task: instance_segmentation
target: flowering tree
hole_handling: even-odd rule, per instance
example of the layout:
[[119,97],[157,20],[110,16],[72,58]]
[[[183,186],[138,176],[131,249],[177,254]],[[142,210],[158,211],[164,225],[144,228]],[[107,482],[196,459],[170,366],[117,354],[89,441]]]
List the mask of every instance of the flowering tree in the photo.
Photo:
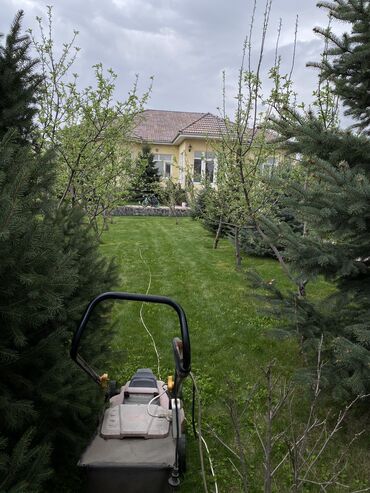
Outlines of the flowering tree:
[[30,31],[33,43],[40,59],[43,79],[38,101],[39,110],[37,146],[44,150],[51,148],[56,152],[59,172],[57,186],[60,206],[66,201],[79,204],[98,233],[102,231],[101,225],[105,225],[106,218],[112,209],[128,191],[130,178],[135,174],[128,143],[135,121],[142,110],[149,96],[150,88],[141,97],[137,93],[137,78],[125,102],[115,101],[114,95],[117,76],[111,68],[105,72],[101,63],[94,65],[95,87],[90,86],[79,90],[77,74],[71,74],[71,68],[80,49],[75,44],[78,32],[74,31],[72,39],[63,45],[61,55],[57,58],[53,37],[52,8],[48,6],[48,26],[45,30],[42,18],[37,18],[39,26],[39,38]]

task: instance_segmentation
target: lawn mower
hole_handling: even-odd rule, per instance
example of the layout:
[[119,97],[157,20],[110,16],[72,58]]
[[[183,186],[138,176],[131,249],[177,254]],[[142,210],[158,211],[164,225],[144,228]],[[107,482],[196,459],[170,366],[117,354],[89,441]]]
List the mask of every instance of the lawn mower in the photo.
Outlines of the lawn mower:
[[[87,491],[93,493],[164,493],[172,491],[180,485],[180,476],[186,470],[184,423],[185,418],[181,399],[183,382],[190,372],[190,343],[186,316],[180,305],[168,297],[117,292],[108,292],[99,295],[89,304],[74,335],[70,353],[73,360],[98,384],[106,388],[108,405],[101,416],[97,432],[79,460],[78,466],[83,469],[87,479]],[[106,374],[99,376],[95,371],[81,356],[78,351],[81,338],[94,308],[101,302],[110,299],[162,304],[167,305],[174,309],[178,316],[182,339],[175,337],[172,343],[175,365],[174,377],[168,377],[167,383],[156,379],[151,369],[143,368],[137,370],[130,380],[120,387],[115,382],[109,381]]]

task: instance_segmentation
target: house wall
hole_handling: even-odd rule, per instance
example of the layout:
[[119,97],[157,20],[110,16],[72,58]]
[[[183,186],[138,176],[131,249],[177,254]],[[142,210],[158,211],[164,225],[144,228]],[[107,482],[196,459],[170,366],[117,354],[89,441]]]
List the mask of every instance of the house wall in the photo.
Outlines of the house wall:
[[[159,144],[149,144],[151,149],[152,154],[169,154],[173,156],[173,162],[171,168],[171,177],[176,183],[179,178],[179,150],[178,146],[173,145]],[[136,158],[139,155],[142,149],[142,144],[133,143],[133,154]]]
[[179,151],[178,146],[171,145],[157,144],[152,144],[151,149],[153,154],[169,154],[173,156],[173,159],[171,169],[171,178],[177,183],[179,176]]
[[[186,139],[180,145],[151,144],[151,152],[154,154],[170,154],[173,156],[172,177],[174,181],[179,182],[183,185],[185,185],[185,176],[193,177],[193,172],[194,154],[196,151],[205,152],[212,152],[212,147],[206,139]],[[133,144],[134,155],[136,156],[140,153],[142,146],[138,144]],[[181,155],[184,155],[184,162],[181,161]],[[183,166],[183,173],[181,174],[180,166]],[[191,149],[189,152],[189,145]]]
[[[205,139],[189,139],[189,138],[182,141],[179,145],[161,144],[150,144],[152,154],[169,154],[173,156],[173,163],[171,167],[171,177],[175,183],[179,182],[183,188],[185,187],[186,179],[189,178],[193,179],[194,163],[194,154],[196,151],[203,152],[214,152],[214,147],[210,141]],[[136,156],[141,152],[142,144],[133,143],[132,147],[134,156]],[[280,151],[271,154],[275,157],[277,165],[283,160],[284,156]],[[202,184],[200,183],[193,183],[195,190],[202,189]],[[182,163],[181,155],[185,156]],[[217,173],[217,163],[216,165],[216,175]],[[181,167],[183,168],[181,172]]]
[[[186,175],[193,179],[194,163],[194,154],[196,151],[201,152],[215,152],[211,142],[205,139],[185,139],[179,148],[185,150],[185,169]],[[197,189],[203,188],[201,183],[194,183],[194,188]],[[191,149],[189,153],[189,146],[191,146]]]

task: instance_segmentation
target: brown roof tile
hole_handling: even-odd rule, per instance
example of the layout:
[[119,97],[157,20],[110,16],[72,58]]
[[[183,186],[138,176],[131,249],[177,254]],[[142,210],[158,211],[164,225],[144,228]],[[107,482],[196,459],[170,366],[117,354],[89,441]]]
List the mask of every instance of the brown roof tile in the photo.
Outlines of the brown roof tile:
[[155,110],[145,110],[138,118],[136,126],[134,130],[134,138],[149,142],[168,143],[172,143],[178,135],[196,135],[208,137],[217,137],[224,128],[224,123],[222,119],[209,113],[188,112]]
[[221,134],[225,134],[227,129],[226,128],[224,120],[210,113],[206,113],[183,129],[181,129],[179,133],[185,135],[203,135],[209,137],[217,137]]

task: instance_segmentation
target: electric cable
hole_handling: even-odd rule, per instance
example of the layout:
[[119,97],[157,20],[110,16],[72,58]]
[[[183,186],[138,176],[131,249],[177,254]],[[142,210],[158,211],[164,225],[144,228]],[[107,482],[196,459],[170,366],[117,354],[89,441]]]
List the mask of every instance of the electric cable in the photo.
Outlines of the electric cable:
[[[209,449],[205,439],[202,435],[202,430],[201,426],[202,420],[202,409],[200,395],[196,382],[195,378],[192,372],[190,372],[190,376],[192,380],[193,384],[193,392],[192,415],[193,431],[196,437],[198,437],[198,442],[202,476],[204,489],[205,493],[208,493],[208,489],[205,468],[204,463],[203,444],[207,453],[209,463],[212,476],[214,480],[215,493],[218,493],[218,486],[216,476],[214,471],[213,464]],[[198,396],[198,430],[196,429],[194,416],[195,412],[195,392]]]
[[[159,352],[157,348],[156,343],[152,334],[145,323],[143,316],[143,312],[144,302],[141,304],[140,311],[140,319],[147,333],[151,339],[154,350],[156,354],[157,360],[158,379],[161,380],[160,369],[160,357]],[[149,292],[151,287],[152,277],[151,270],[149,265],[143,257],[142,255],[141,248],[139,248],[139,251],[140,257],[143,262],[146,266],[148,270],[149,274],[149,281],[146,293],[147,295]]]
[[197,438],[198,436],[197,429],[196,431],[195,414],[195,400],[196,388],[193,380],[192,385],[192,426],[194,437]]
[[[178,472],[179,462],[178,458],[179,448],[179,439],[180,435],[179,420],[178,404],[177,399],[177,392],[175,392],[175,403],[176,423],[177,435],[176,439],[175,460],[174,469],[176,472],[174,479],[179,485]],[[157,357],[157,361],[158,379],[161,380],[160,369],[160,356],[153,336],[149,329],[145,323],[143,316],[143,311],[144,303],[142,303],[140,309],[140,319],[147,333],[151,339],[153,346],[155,352]],[[152,278],[151,270],[149,265],[143,257],[142,252],[140,247],[139,250],[139,254],[141,259],[146,266],[148,270],[149,274],[149,281],[147,289],[145,294],[148,294],[150,290]],[[150,403],[160,396],[154,396],[156,397],[149,402],[147,409],[148,414],[154,417],[158,417],[152,415],[149,410]],[[166,388],[165,392],[168,390]]]
[[163,395],[167,393],[167,387],[163,392],[155,396],[151,399],[147,405],[147,413],[152,417],[162,418],[166,418],[168,421],[168,415],[164,414],[152,414],[150,411],[150,407],[153,402],[158,399]]
[[177,433],[176,442],[176,448],[175,453],[176,459],[175,463],[177,468],[179,467],[179,448],[180,430],[179,415],[178,408],[177,391],[175,391],[175,403],[176,423],[176,429]]

